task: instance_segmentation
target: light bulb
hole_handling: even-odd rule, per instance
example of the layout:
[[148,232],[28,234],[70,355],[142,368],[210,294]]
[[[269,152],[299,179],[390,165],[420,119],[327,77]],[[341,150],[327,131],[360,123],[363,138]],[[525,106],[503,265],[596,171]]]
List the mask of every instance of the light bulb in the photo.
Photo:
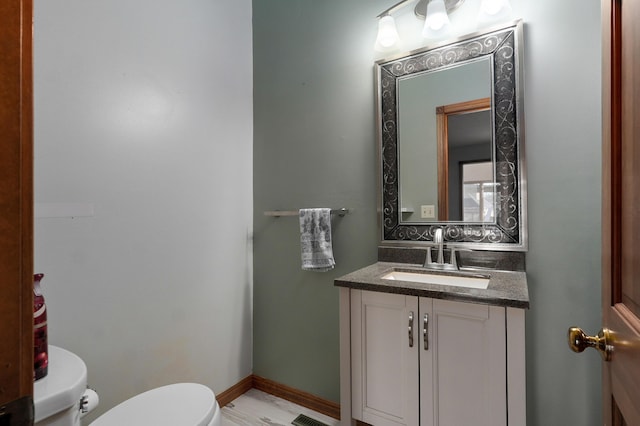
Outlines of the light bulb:
[[431,0],[428,4],[423,33],[423,37],[429,37],[435,32],[440,32],[448,26],[450,22],[447,13],[444,0]]
[[393,17],[389,15],[384,15],[379,20],[378,29],[378,33],[376,41],[376,44],[384,48],[389,48],[396,44],[399,39],[399,36],[395,24]]

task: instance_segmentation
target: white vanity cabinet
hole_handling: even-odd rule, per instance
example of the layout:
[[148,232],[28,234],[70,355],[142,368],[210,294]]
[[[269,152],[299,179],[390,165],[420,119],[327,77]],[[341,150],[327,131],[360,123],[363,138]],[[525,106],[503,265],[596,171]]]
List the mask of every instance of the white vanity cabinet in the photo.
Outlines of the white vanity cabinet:
[[463,425],[486,426],[525,425],[524,334],[524,310],[518,309],[425,297],[343,288],[341,292],[342,345],[350,344],[342,353],[342,375],[348,375],[350,383],[343,376],[341,392],[350,392],[350,401],[345,394],[341,399],[343,425],[351,424],[352,418],[377,426],[398,425],[419,426],[458,426]]

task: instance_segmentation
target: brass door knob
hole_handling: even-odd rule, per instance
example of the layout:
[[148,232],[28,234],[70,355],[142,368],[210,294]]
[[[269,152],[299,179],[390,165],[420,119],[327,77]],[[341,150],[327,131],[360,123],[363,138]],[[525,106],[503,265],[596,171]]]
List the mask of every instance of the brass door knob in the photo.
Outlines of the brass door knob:
[[600,353],[604,361],[610,361],[613,352],[612,337],[611,331],[605,328],[600,330],[597,336],[588,336],[581,328],[575,327],[571,327],[568,331],[568,342],[571,349],[575,352],[579,353],[590,347],[597,349]]

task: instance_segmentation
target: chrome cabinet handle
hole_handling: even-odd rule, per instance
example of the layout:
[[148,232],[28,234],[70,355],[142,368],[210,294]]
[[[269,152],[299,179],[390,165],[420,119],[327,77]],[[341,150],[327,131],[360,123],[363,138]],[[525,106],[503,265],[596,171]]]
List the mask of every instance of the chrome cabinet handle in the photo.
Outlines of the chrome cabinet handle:
[[428,329],[428,314],[424,314],[423,325],[423,334],[424,346],[424,350],[428,350],[429,348]]
[[413,312],[410,312],[409,315],[408,333],[409,343],[409,347],[413,347],[414,343],[413,332],[413,322],[414,316]]

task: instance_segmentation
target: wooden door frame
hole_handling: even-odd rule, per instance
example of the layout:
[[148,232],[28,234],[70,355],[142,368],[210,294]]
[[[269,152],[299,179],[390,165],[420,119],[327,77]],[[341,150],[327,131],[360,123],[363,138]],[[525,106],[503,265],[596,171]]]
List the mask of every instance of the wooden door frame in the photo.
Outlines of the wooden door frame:
[[33,388],[33,164],[33,76],[32,43],[33,0],[3,0],[0,4],[0,210],[0,292],[0,367],[0,407],[20,399],[32,402]]
[[[614,269],[618,275],[620,267],[619,262],[612,262],[614,254],[620,247],[620,241],[615,241],[619,235],[619,230],[614,231],[621,224],[613,222],[612,206],[620,201],[620,184],[619,179],[615,183],[612,174],[612,170],[619,167],[612,164],[613,160],[619,162],[620,157],[618,152],[613,152],[613,149],[620,150],[619,146],[612,146],[612,128],[618,128],[618,126],[612,126],[613,116],[611,97],[613,89],[612,80],[612,64],[611,49],[612,37],[611,33],[612,25],[610,21],[612,15],[611,0],[602,0],[601,4],[602,14],[602,132],[602,215],[601,223],[602,245],[601,265],[602,272],[602,324],[606,323],[606,301],[611,300],[612,283]],[[606,426],[612,417],[612,409],[610,375],[609,369],[603,365],[602,372],[602,424]],[[619,260],[619,252],[615,258]],[[618,112],[615,118],[619,118]]]
[[[621,266],[620,218],[612,214],[614,210],[619,210],[621,206],[621,183],[619,174],[614,174],[614,170],[620,170],[621,152],[620,122],[621,118],[620,105],[612,102],[613,97],[619,99],[621,91],[619,79],[613,77],[619,74],[620,66],[619,52],[614,56],[614,39],[617,44],[618,33],[614,38],[613,28],[619,28],[619,14],[614,12],[614,0],[601,0],[602,36],[602,194],[602,324],[607,323],[609,302],[616,299],[612,293],[613,289],[612,282],[619,279]],[[613,417],[612,413],[611,386],[610,370],[603,364],[602,373],[602,406],[603,424],[607,424]]]

